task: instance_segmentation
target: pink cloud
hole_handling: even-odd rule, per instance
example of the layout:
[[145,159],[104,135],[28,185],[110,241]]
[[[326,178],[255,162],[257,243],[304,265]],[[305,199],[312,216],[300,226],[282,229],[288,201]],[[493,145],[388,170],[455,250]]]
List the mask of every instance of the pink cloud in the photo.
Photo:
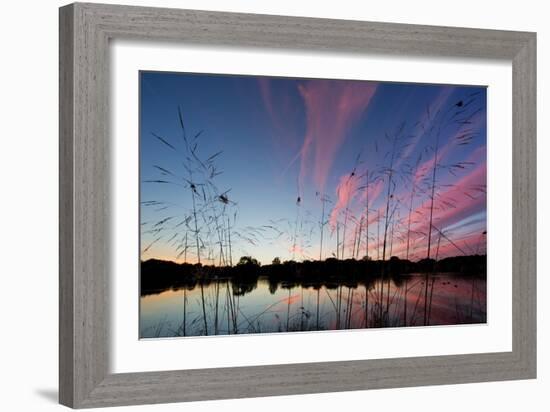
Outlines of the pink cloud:
[[333,80],[320,82],[310,81],[299,86],[299,91],[304,101],[306,110],[306,131],[303,143],[299,153],[300,163],[299,186],[301,191],[307,178],[312,178],[316,189],[323,193],[326,181],[336,153],[345,140],[350,129],[354,126],[368,106],[377,89],[377,84],[368,82],[354,83]]
[[332,210],[329,217],[329,224],[332,229],[336,228],[337,221],[339,217],[340,213],[346,209],[346,207],[349,207],[353,199],[358,193],[359,183],[358,179],[353,176],[348,175],[341,176],[336,190],[337,198],[335,205]]
[[[366,199],[367,193],[358,177],[347,174],[340,177],[336,190],[336,202],[329,215],[329,224],[332,230],[335,229],[339,217],[347,207],[350,212],[350,216],[354,215],[358,216],[357,221],[358,225],[362,216],[366,216]],[[373,184],[371,183],[369,187],[369,225],[377,219],[376,212],[370,209],[379,196],[384,186],[383,180],[378,180]],[[362,224],[366,224],[365,219]]]
[[[440,259],[448,256],[461,255],[461,250],[468,254],[476,253],[478,248],[480,252],[485,252],[485,237],[482,236],[482,231],[455,237],[453,240],[454,245],[442,237],[438,255],[439,260]],[[437,241],[434,250],[434,258],[437,248]],[[439,235],[435,236],[437,240]],[[460,249],[455,246],[456,244]]]
[[[480,164],[445,190],[436,190],[436,198],[434,205],[433,225],[438,229],[442,230],[484,210],[486,206],[486,196],[484,192],[486,180],[485,146],[481,146],[473,151],[466,160]],[[364,238],[366,227],[365,219],[361,220],[361,216],[365,216],[365,195],[363,190],[358,190],[361,186],[357,178],[346,175],[340,177],[337,189],[337,200],[329,216],[330,229],[335,230],[338,220],[342,223],[343,213],[347,207],[351,215],[357,218],[348,220],[348,230],[349,236],[346,236],[346,249],[350,251],[353,246],[354,234],[360,224],[363,225],[362,234]],[[414,259],[425,258],[427,237],[429,226],[428,216],[431,201],[427,199],[412,211],[410,247],[409,256]],[[481,230],[471,236],[460,231],[447,234],[456,245],[470,253],[471,247],[484,249],[485,239],[480,237]],[[400,222],[396,222],[396,231],[393,237],[392,254],[396,256],[404,257],[406,253],[406,244],[408,216],[408,212]],[[375,234],[379,210],[381,217],[386,212],[383,204],[378,210],[369,209],[369,230],[371,237]],[[443,238],[440,247],[439,257],[461,254],[454,245]],[[369,197],[370,204],[380,195],[385,183],[379,180],[372,188]],[[438,233],[435,228],[432,233],[432,257],[437,246]],[[380,245],[375,238],[369,245],[369,253],[373,254]],[[414,253],[417,246],[420,252]],[[365,247],[364,241],[361,246]]]
[[466,160],[466,162],[470,162],[478,164],[481,163],[485,163],[487,158],[486,153],[486,145],[484,145],[477,148],[470,154]]
[[[467,254],[479,252],[481,253],[485,252],[485,238],[482,234],[483,230],[477,231],[473,233],[459,234],[461,233],[450,233],[443,231],[444,235],[451,239],[452,243],[442,236],[437,254],[437,248],[439,240],[439,232],[434,230],[432,237],[432,250],[431,257],[436,258],[436,252],[439,260],[448,256],[452,256],[461,255],[463,251]],[[422,259],[426,257],[427,238],[423,236],[419,237],[411,233],[411,245],[409,254],[409,258],[413,260]],[[406,242],[394,243],[392,255],[404,258],[406,253]],[[419,247],[415,251],[415,246]]]
[[[486,195],[478,190],[486,186],[486,162],[474,168],[471,172],[454,183],[451,187],[444,191],[437,193],[434,204],[434,208],[433,225],[442,231],[447,227],[464,219],[473,214],[478,213],[486,208]],[[417,223],[413,226],[412,231],[426,233],[429,231],[429,222],[427,219],[431,204],[431,200],[427,200],[413,211],[413,216],[421,215],[424,216],[421,223]],[[436,231],[434,231],[431,236],[437,238]],[[446,203],[451,203],[454,207],[449,207]],[[435,247],[434,241],[432,244]]]

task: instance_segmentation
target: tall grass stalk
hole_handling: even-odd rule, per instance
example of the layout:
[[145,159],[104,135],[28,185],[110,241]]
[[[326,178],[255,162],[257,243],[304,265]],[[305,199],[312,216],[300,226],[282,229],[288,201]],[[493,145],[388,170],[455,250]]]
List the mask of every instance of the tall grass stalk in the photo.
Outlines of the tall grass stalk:
[[187,299],[186,292],[186,288],[184,288],[183,291],[183,319],[182,330],[183,336],[186,336],[186,309]]
[[232,266],[233,266],[232,259],[232,252],[231,233],[231,227],[229,217],[227,219],[227,234],[228,238],[229,256],[229,265]]
[[370,183],[369,178],[369,171],[367,168],[366,175],[366,183],[365,187],[366,193],[366,203],[365,201],[366,209],[366,223],[365,242],[365,246],[366,250],[365,255],[368,261],[369,255],[369,187]]
[[205,335],[209,336],[208,335],[208,328],[205,303],[204,289],[203,280],[202,278],[200,282],[201,298],[202,305],[203,319],[204,323]]
[[323,253],[322,255],[323,247],[324,228],[325,224],[325,209],[326,203],[328,200],[327,196],[321,195],[320,198],[322,205],[322,211],[320,223],[320,240],[319,257],[319,261],[323,261]]

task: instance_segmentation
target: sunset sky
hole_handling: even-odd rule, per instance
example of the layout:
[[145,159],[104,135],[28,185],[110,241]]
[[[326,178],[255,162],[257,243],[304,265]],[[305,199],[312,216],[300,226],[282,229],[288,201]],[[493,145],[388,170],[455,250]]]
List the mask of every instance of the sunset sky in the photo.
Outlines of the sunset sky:
[[[416,260],[427,257],[428,237],[435,150],[437,144],[437,164],[435,176],[431,258],[486,252],[486,88],[481,87],[333,80],[141,72],[140,77],[140,127],[141,257],[196,262],[197,255],[193,208],[194,198],[202,264],[219,264],[221,251],[227,261],[230,238],[233,264],[242,256],[249,255],[268,265],[275,256],[285,260],[320,259],[321,230],[323,235],[322,257],[361,258],[367,254],[373,259],[382,258],[383,236],[386,231],[386,260],[392,255],[405,259],[409,237],[409,259]],[[178,113],[178,106],[181,110],[187,146]],[[190,188],[190,182],[195,183],[196,193]]]

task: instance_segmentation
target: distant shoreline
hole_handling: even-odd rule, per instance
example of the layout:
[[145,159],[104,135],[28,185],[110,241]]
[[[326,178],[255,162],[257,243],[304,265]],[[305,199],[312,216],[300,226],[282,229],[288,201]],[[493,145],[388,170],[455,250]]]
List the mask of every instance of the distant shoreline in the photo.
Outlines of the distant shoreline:
[[243,257],[236,266],[214,266],[184,263],[154,259],[141,261],[141,294],[158,293],[159,290],[182,287],[193,287],[198,284],[203,284],[222,279],[245,284],[257,281],[260,277],[267,278],[270,282],[310,284],[335,284],[362,283],[382,277],[400,278],[412,273],[456,273],[463,276],[486,277],[486,255],[451,256],[440,260],[426,259],[414,262],[393,257],[386,261],[346,259],[342,260],[331,258],[321,261],[307,261],[301,262],[289,261],[261,266],[253,258]]

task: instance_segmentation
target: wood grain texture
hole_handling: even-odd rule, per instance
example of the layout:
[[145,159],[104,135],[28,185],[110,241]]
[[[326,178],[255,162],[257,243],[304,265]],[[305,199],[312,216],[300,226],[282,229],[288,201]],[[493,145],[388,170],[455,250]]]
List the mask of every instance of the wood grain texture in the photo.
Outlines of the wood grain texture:
[[[532,378],[536,376],[536,155],[536,36],[532,33],[259,15],[77,3],[60,8],[60,356],[60,403],[76,408],[292,394]],[[499,353],[317,363],[123,374],[109,374],[108,332],[109,260],[109,109],[109,40],[118,38],[251,47],[292,49],[297,51],[320,50],[341,53],[370,53],[423,55],[431,57],[491,58],[511,61],[513,66],[513,168],[513,351]]]
[[513,352],[518,351],[523,366],[536,375],[536,213],[536,37],[532,35],[513,59],[513,195]]
[[74,355],[73,346],[74,333],[73,322],[73,234],[74,230],[73,223],[73,114],[74,107],[73,92],[73,38],[74,20],[69,13],[60,13],[59,59],[60,63],[59,84],[59,131],[60,135],[59,150],[59,279],[59,399],[62,404],[73,404],[73,396],[74,368],[72,364]]

